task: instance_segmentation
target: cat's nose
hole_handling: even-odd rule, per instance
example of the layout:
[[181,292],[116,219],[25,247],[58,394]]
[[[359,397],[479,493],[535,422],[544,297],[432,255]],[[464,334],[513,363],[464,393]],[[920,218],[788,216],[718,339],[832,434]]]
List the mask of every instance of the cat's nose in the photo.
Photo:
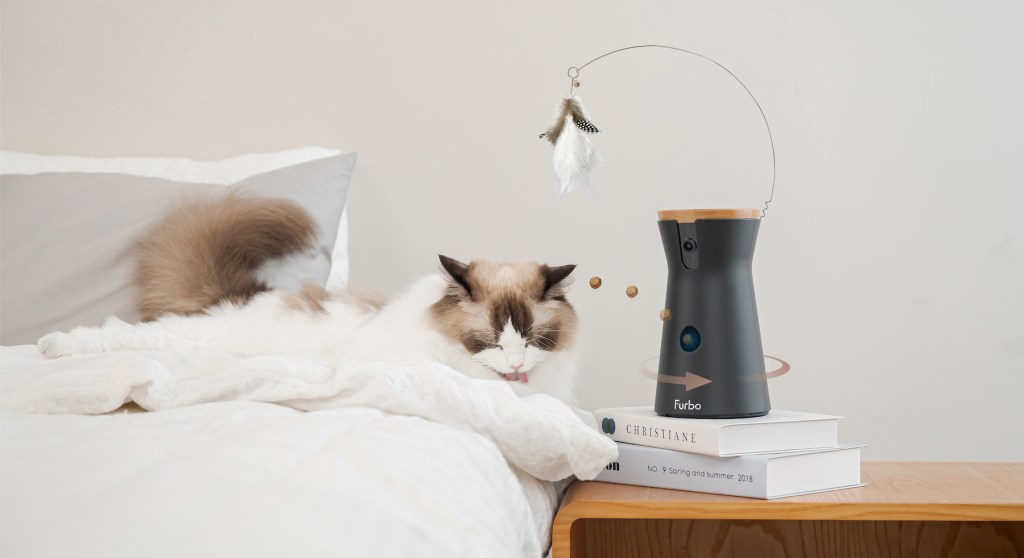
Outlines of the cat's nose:
[[510,367],[514,370],[512,371],[518,372],[519,369],[523,367],[524,363],[519,363],[517,364],[510,364]]

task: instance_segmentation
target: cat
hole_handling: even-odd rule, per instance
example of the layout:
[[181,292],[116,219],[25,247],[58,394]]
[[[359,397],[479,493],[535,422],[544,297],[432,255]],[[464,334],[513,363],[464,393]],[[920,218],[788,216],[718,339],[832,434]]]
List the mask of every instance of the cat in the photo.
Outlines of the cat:
[[292,202],[230,194],[221,198],[189,200],[166,214],[139,243],[135,281],[138,291],[137,304],[144,321],[133,325],[112,316],[100,327],[79,327],[67,333],[54,332],[41,338],[36,347],[48,358],[131,350],[218,350],[241,356],[299,355],[328,361],[385,362],[437,361],[471,377],[507,381],[517,394],[545,393],[574,405],[573,384],[577,369],[578,316],[565,297],[575,265],[551,266],[534,262],[507,262],[476,260],[466,263],[441,255],[439,272],[416,280],[407,290],[393,297],[358,289],[326,290],[307,283],[299,292],[271,291],[258,275],[261,264],[311,247],[317,229],[307,211]]

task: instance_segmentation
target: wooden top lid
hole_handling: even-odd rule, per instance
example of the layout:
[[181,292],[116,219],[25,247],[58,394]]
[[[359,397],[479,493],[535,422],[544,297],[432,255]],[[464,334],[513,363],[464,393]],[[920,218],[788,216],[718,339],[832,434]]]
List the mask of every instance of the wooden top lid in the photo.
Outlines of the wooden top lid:
[[759,219],[761,213],[759,209],[743,208],[738,209],[688,209],[666,210],[658,210],[658,216],[659,220],[674,220],[680,223],[693,223],[699,219]]

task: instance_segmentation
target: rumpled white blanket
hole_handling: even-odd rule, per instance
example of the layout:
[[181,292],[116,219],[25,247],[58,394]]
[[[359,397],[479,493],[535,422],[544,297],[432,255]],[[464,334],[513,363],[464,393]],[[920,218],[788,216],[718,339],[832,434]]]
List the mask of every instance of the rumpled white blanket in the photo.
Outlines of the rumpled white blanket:
[[588,481],[617,456],[616,446],[563,403],[542,393],[518,398],[506,383],[470,378],[438,363],[342,363],[334,365],[302,357],[239,357],[217,352],[199,352],[187,355],[166,351],[110,353],[45,361],[31,360],[21,366],[4,364],[0,394],[0,408],[6,411],[54,414],[100,414],[114,410],[131,400],[150,412],[220,401],[262,401],[308,411],[356,407],[371,408],[394,414],[412,416],[478,433],[492,441],[510,464],[539,479],[553,482],[573,475]]
[[[615,457],[615,447],[564,404],[547,396],[516,397],[506,383],[471,379],[438,364],[345,364],[337,368],[303,358],[238,358],[209,353],[184,357],[162,352],[108,354],[46,361],[32,347],[0,348],[0,400],[2,441],[0,455],[0,554],[25,557],[68,556],[113,558],[120,556],[449,556],[538,557],[547,550],[561,483],[543,481],[574,475],[589,479]],[[109,413],[131,400],[154,413]]]

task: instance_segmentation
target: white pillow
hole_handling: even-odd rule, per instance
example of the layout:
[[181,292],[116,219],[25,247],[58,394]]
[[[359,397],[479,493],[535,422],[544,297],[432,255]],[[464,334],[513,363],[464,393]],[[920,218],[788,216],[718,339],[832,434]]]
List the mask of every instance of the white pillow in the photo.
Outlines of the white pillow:
[[[200,161],[182,158],[130,158],[126,157],[102,158],[71,156],[54,156],[12,151],[0,151],[0,174],[35,174],[53,172],[76,172],[111,173],[160,178],[177,181],[213,184],[231,184],[253,176],[294,165],[341,154],[341,150],[318,147],[306,147],[278,152],[247,154],[214,161]],[[347,284],[349,273],[347,204],[341,216],[336,240],[331,258],[332,262],[327,288],[343,287]]]

